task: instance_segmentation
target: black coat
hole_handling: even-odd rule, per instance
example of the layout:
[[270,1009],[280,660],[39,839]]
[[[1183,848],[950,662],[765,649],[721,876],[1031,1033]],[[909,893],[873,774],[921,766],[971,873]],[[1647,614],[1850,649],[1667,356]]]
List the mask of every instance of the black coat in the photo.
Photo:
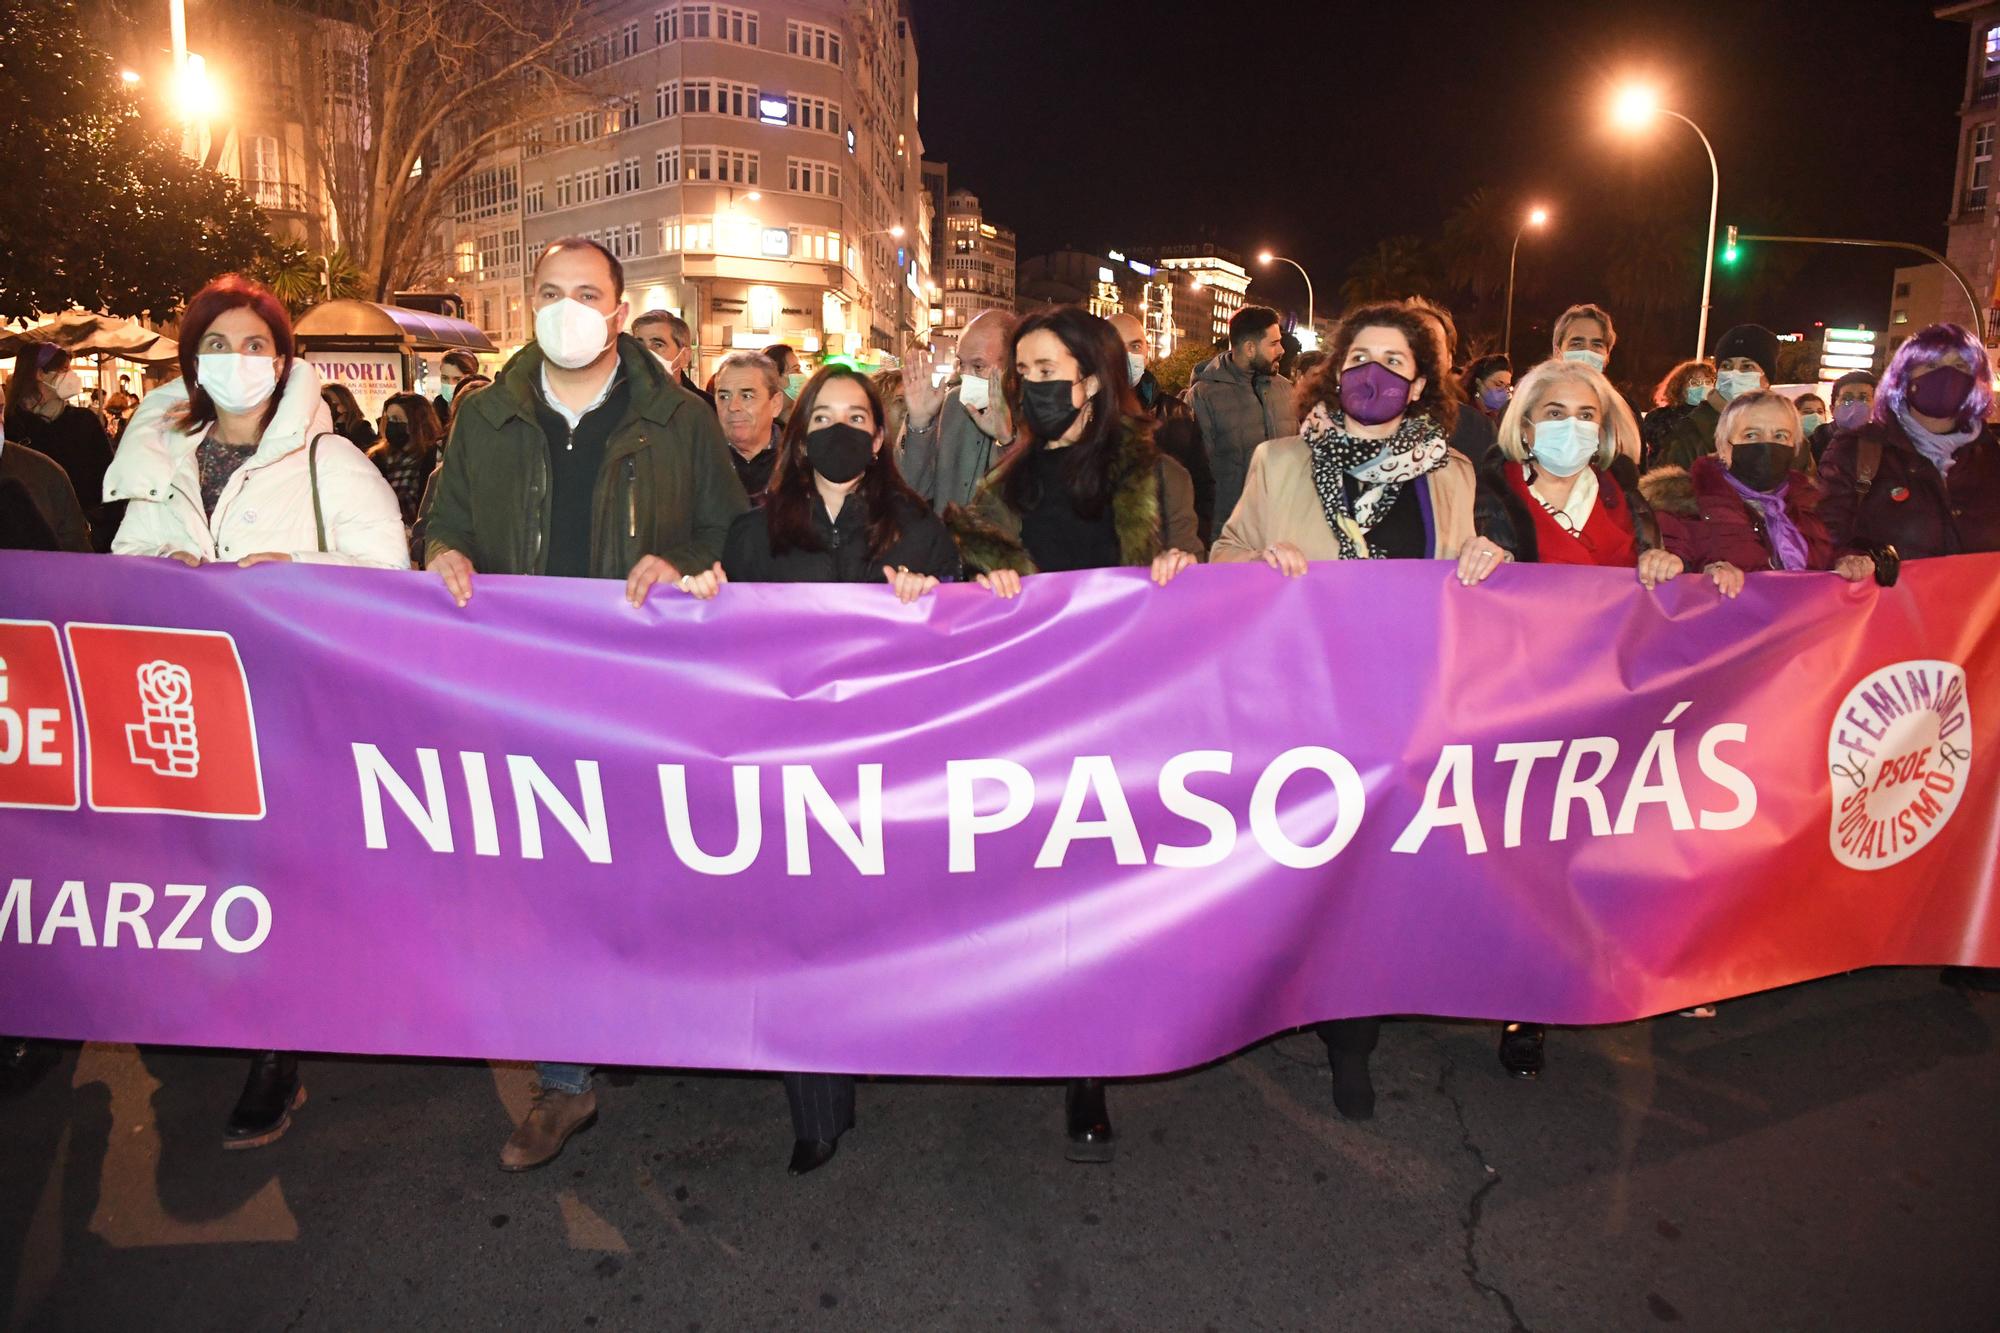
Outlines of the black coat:
[[30,447],[58,464],[67,476],[91,529],[93,547],[100,552],[108,552],[125,508],[123,503],[108,505],[103,502],[104,477],[112,458],[111,444],[100,419],[90,410],[69,404],[52,420],[30,410],[10,414],[5,421],[6,439]]
[[[1947,477],[1917,451],[1897,423],[1870,422],[1857,432],[1838,432],[1821,461],[1819,479],[1823,497],[1819,507],[1836,549],[1873,552],[1892,545],[1903,560],[2000,550],[2000,436],[1991,424],[1958,452]],[[1865,438],[1880,446],[1880,461],[1871,486],[1863,493],[1857,471]]]
[[855,583],[884,583],[883,567],[901,567],[951,583],[960,577],[959,551],[943,521],[923,503],[899,499],[900,538],[884,553],[871,557],[866,548],[867,506],[857,491],[843,505],[837,522],[830,519],[817,493],[812,500],[812,527],[821,549],[772,553],[766,507],[744,513],[733,522],[725,542],[722,563],[731,582]]
[[1181,399],[1164,393],[1149,368],[1135,387],[1139,397],[1155,420],[1154,443],[1160,452],[1180,463],[1187,471],[1192,483],[1199,538],[1205,546],[1212,543],[1215,482],[1205,447],[1191,408]]

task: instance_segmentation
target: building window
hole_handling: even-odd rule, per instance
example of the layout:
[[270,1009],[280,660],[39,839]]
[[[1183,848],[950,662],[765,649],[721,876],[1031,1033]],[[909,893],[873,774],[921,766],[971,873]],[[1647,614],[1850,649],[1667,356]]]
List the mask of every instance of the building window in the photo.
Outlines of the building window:
[[1976,96],[1983,99],[1993,97],[2000,93],[2000,24],[1987,28],[1983,35],[1980,74]]
[[838,167],[824,162],[789,157],[787,165],[787,190],[831,198],[840,198],[840,176]]
[[1898,309],[1893,312],[1892,323],[1898,325],[1908,324],[1909,320],[1908,309]]
[[487,219],[512,210],[517,202],[519,186],[517,169],[512,164],[475,172],[456,187],[456,212],[459,221],[463,222]]
[[625,24],[620,32],[618,40],[619,59],[630,58],[640,54],[640,25],[636,20]]
[[789,123],[795,127],[839,135],[841,131],[840,104],[821,98],[792,95],[787,98]]
[[558,209],[569,207],[573,202],[572,179],[570,175],[559,175],[554,179],[556,203]]
[[841,38],[837,31],[814,25],[788,20],[786,49],[788,54],[837,66],[841,65]]
[[280,141],[273,136],[248,135],[243,138],[243,173],[253,198],[258,206],[269,209],[283,209],[286,203],[283,179],[283,161]]
[[1907,283],[1896,283],[1893,295],[1897,298],[1907,298],[1911,292],[1911,284]]
[[637,256],[640,252],[640,242],[641,226],[637,223],[631,223],[626,226],[624,234],[624,255],[629,256]]
[[635,95],[628,95],[622,99],[616,111],[616,130],[621,131],[637,128],[641,122],[641,110],[639,97]]
[[656,185],[665,185],[676,182],[680,179],[680,152],[678,148],[660,149],[656,154]]
[[524,210],[527,215],[535,216],[545,212],[544,187],[540,181],[527,186],[524,195]]
[[750,46],[759,46],[759,17],[755,11],[721,4],[695,3],[659,10],[655,14],[656,43],[663,45],[680,40],[715,40]]
[[1966,212],[1981,212],[1985,210],[1992,167],[1995,127],[1991,122],[1975,128],[1970,141],[1970,155],[1967,173]]

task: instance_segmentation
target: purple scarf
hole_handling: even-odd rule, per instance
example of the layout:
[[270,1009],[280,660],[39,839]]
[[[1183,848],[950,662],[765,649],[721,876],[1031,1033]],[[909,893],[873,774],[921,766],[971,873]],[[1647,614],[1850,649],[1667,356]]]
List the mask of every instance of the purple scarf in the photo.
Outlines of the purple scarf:
[[1897,419],[1916,451],[1936,467],[1941,477],[1948,476],[1958,451],[1981,434],[1983,422],[1976,420],[1958,430],[1940,434],[1930,431],[1914,420],[1906,409],[1896,412]]
[[1787,510],[1785,499],[1794,480],[1790,477],[1776,490],[1766,493],[1750,488],[1725,469],[1722,474],[1727,483],[1745,503],[1754,507],[1762,516],[1771,545],[1782,569],[1789,571],[1802,571],[1808,568],[1808,544]]

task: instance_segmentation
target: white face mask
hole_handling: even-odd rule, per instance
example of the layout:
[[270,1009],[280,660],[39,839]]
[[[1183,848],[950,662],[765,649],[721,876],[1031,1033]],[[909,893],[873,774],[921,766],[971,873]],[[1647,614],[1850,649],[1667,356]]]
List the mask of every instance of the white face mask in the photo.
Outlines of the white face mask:
[[1720,371],[1717,376],[1716,392],[1726,401],[1732,400],[1742,394],[1760,388],[1764,382],[1761,372]]
[[1532,455],[1539,466],[1556,478],[1566,478],[1582,471],[1595,458],[1600,446],[1600,428],[1597,422],[1572,417],[1558,420],[1546,420],[1533,423]]
[[1565,361],[1586,365],[1600,373],[1604,371],[1608,363],[1607,355],[1588,349],[1569,349],[1562,354]]
[[983,377],[967,373],[962,379],[959,391],[962,404],[967,408],[975,411],[986,409],[990,404],[990,382]]
[[231,413],[247,413],[266,403],[276,390],[276,360],[269,356],[232,353],[202,353],[198,355],[197,382],[219,410]]
[[1143,377],[1147,368],[1145,358],[1139,354],[1128,352],[1126,356],[1129,380],[1133,385],[1137,385]]
[[561,368],[575,370],[588,365],[603,353],[610,340],[609,324],[605,315],[572,298],[564,297],[541,308],[535,315],[536,341],[549,361]]
[[82,381],[74,371],[64,371],[49,385],[50,391],[59,399],[66,401],[75,397],[82,392]]

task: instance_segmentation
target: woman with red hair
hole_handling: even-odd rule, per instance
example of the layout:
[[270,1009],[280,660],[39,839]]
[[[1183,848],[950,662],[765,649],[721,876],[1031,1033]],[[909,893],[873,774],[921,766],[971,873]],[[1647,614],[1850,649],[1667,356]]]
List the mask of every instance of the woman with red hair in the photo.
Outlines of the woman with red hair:
[[408,568],[408,556],[397,498],[374,465],[333,428],[313,365],[297,357],[290,322],[283,305],[259,284],[232,273],[210,283],[190,300],[179,325],[181,378],[150,393],[133,414],[105,480],[105,500],[129,502],[112,553],[171,557],[189,565],[228,560],[243,566],[288,561]]
[[[398,568],[410,567],[397,496],[373,464],[333,427],[314,367],[297,356],[285,308],[262,286],[235,274],[210,282],[190,300],[180,323],[181,378],[154,391],[137,407],[106,477],[105,499],[130,502],[111,550],[116,554],[173,558],[191,566],[224,561],[243,566],[292,561]],[[256,1052],[246,1085],[224,1128],[225,1149],[262,1147],[282,1136],[305,1096],[293,1052]]]

